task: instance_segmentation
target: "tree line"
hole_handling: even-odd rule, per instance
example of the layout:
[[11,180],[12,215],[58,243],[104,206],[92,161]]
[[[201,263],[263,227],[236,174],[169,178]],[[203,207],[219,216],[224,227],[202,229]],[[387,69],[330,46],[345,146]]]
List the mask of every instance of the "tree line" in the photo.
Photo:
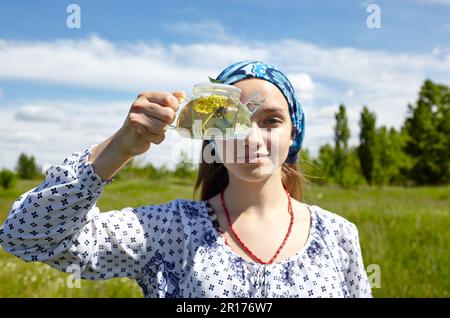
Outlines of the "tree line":
[[306,174],[312,176],[313,182],[324,183],[333,183],[348,187],[361,184],[376,185],[398,185],[407,186],[448,184],[450,180],[450,91],[448,86],[434,83],[430,80],[425,80],[419,91],[418,98],[415,104],[409,104],[406,118],[399,130],[382,126],[377,128],[376,121],[376,115],[365,105],[360,115],[359,124],[359,145],[350,147],[348,143],[350,133],[345,105],[340,105],[338,110],[335,114],[334,139],[334,144],[327,144],[320,147],[317,158],[311,160],[307,149],[301,153],[300,166]]
[[[192,182],[196,175],[196,171],[193,166],[189,162],[187,154],[182,153],[180,162],[172,169],[167,168],[167,166],[156,167],[150,163],[144,165],[136,158],[131,159],[115,176],[115,180],[135,178],[145,178],[158,179],[171,177],[179,179],[184,179],[188,182]],[[29,156],[21,152],[14,170],[4,169],[0,170],[0,187],[5,189],[12,188],[17,180],[41,180],[46,177],[41,168],[36,164],[34,156]]]

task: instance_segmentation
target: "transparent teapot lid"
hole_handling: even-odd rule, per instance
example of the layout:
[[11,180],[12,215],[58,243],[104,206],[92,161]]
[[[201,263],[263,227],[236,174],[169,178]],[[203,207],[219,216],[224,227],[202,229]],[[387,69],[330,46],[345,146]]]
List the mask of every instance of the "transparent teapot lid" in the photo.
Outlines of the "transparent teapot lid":
[[209,83],[198,83],[200,84],[195,84],[193,87],[193,92],[209,91],[212,90],[216,92],[221,92],[231,94],[236,96],[240,96],[241,92],[241,88],[231,85],[227,84]]

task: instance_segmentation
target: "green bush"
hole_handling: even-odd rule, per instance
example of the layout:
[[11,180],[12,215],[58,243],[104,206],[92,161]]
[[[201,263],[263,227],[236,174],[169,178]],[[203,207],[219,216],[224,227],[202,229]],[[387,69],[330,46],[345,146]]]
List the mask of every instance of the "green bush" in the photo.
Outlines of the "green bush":
[[6,169],[2,169],[0,172],[0,184],[4,189],[8,189],[13,187],[13,184],[15,179],[15,175],[13,171]]

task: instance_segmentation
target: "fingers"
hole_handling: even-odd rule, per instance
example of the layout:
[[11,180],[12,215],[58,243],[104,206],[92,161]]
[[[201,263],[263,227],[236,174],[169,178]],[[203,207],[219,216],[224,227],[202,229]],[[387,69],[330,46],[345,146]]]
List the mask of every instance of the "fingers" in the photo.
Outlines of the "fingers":
[[138,99],[143,98],[144,98],[150,102],[158,104],[162,106],[171,108],[176,112],[178,108],[179,102],[176,96],[173,94],[166,92],[144,92],[140,94],[139,93]]
[[136,131],[151,142],[155,144],[161,143],[165,138],[165,133],[169,125],[175,120],[176,112],[180,103],[186,98],[186,94],[182,91],[177,91],[172,93],[166,92],[146,92],[140,93],[138,97],[132,105],[130,110],[129,117],[130,123],[136,127]]
[[167,123],[160,120],[156,118],[148,116],[147,116],[143,119],[144,121],[148,131],[152,134],[158,135],[163,134],[165,133],[167,125],[169,125]]
[[165,138],[165,134],[160,134],[162,135],[155,136],[153,140],[152,139],[152,143],[157,144],[163,143],[162,142]]
[[155,118],[167,124],[172,123],[175,118],[176,112],[170,107],[163,107],[158,104],[150,102],[145,97],[140,97],[132,104],[131,108],[131,112],[142,114]]
[[161,121],[150,117],[148,117],[142,114],[134,113],[130,113],[128,119],[129,125],[135,127],[134,131],[140,136],[145,138],[150,142],[158,144],[164,140],[165,136],[165,130],[164,130],[167,125]]
[[186,97],[186,95],[184,91],[177,91],[172,93],[177,99],[179,103],[180,105]]

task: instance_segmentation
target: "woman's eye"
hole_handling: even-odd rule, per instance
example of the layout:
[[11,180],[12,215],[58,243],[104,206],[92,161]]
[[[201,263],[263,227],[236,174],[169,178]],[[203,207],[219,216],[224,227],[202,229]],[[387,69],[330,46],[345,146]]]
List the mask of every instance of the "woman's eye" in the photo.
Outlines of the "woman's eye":
[[269,118],[265,120],[264,123],[267,124],[272,125],[281,123],[279,119],[275,118]]

